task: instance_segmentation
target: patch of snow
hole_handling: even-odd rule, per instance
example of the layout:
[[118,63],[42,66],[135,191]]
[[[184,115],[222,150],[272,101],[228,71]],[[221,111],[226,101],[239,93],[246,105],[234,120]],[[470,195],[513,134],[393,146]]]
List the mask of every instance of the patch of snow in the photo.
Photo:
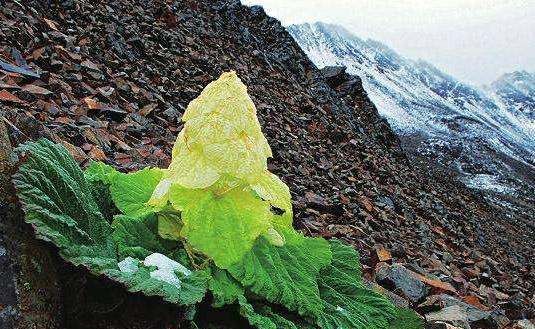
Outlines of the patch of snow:
[[181,280],[177,277],[176,272],[180,272],[185,276],[189,276],[192,272],[188,269],[178,262],[173,260],[162,254],[158,253],[153,253],[145,258],[143,262],[144,266],[149,267],[157,267],[157,269],[151,272],[150,271],[150,276],[155,279],[168,283],[178,288],[181,286]]
[[192,272],[181,264],[173,260],[162,254],[158,253],[153,253],[145,258],[144,262],[143,262],[145,266],[154,266],[161,270],[169,270],[172,272],[177,271],[181,273],[185,276],[189,276]]
[[139,260],[136,259],[131,257],[127,257],[122,261],[118,263],[118,266],[121,272],[130,273],[134,273],[138,270],[138,266]]
[[478,189],[484,190],[488,190],[504,194],[512,194],[516,191],[514,189],[499,182],[496,176],[491,175],[487,174],[477,174],[465,179],[465,183],[468,187]]
[[181,286],[181,282],[180,279],[176,276],[173,270],[168,268],[163,268],[161,269],[155,270],[151,272],[150,271],[150,276],[155,279],[168,283],[178,288],[182,287]]

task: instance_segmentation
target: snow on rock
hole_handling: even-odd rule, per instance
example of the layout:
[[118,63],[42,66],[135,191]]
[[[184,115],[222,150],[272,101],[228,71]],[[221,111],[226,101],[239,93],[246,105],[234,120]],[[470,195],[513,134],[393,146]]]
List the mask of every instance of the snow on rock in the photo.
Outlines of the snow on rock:
[[473,188],[492,191],[504,194],[514,194],[514,191],[515,190],[500,182],[498,178],[495,176],[487,174],[480,174],[478,175],[474,175],[465,180],[466,185]]

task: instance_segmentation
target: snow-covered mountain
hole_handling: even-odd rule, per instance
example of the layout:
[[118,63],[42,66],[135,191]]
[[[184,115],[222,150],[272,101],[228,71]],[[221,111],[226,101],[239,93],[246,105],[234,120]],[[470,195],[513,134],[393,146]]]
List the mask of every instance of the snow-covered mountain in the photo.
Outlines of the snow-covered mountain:
[[320,68],[327,66],[346,66],[347,72],[361,77],[365,89],[381,115],[385,117],[400,137],[404,148],[415,158],[425,159],[430,164],[437,164],[454,170],[468,186],[500,193],[528,192],[535,182],[535,75],[524,71],[507,74],[488,86],[479,88],[461,82],[424,61],[405,58],[378,41],[361,39],[339,26],[321,23],[288,26],[288,30],[313,62]]
[[518,111],[532,120],[535,120],[535,73],[529,73],[525,71],[519,71],[505,74],[486,88],[488,90],[497,96],[496,101],[501,103],[507,107],[510,111],[515,113]]

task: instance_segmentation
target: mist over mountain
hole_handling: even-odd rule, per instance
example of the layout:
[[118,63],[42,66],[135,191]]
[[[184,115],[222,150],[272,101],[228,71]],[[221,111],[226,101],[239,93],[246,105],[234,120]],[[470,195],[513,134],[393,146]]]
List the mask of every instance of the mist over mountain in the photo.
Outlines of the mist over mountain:
[[359,76],[368,95],[382,116],[386,118],[400,138],[404,149],[414,161],[425,162],[431,170],[442,168],[455,172],[459,179],[471,187],[494,193],[514,195],[521,194],[533,195],[530,185],[534,184],[535,168],[535,75],[526,71],[514,72],[504,75],[488,86],[478,87],[462,82],[425,61],[408,59],[379,41],[361,39],[340,26],[318,22],[313,24],[290,25],[288,30],[312,61],[320,68],[327,66],[346,66],[348,73]]

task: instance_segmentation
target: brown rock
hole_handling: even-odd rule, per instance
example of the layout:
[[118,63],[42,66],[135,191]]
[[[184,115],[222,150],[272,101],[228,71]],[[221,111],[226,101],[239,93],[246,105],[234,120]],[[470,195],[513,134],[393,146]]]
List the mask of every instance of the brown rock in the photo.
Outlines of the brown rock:
[[88,158],[87,156],[82,149],[78,147],[73,145],[66,141],[62,141],[62,144],[73,157],[78,163],[82,163],[86,161]]
[[390,262],[392,261],[392,257],[390,252],[386,249],[382,247],[380,247],[375,250],[377,258],[379,262]]
[[24,102],[18,98],[18,97],[11,93],[6,90],[1,90],[0,93],[0,101],[5,102],[9,102],[14,103],[23,104]]

